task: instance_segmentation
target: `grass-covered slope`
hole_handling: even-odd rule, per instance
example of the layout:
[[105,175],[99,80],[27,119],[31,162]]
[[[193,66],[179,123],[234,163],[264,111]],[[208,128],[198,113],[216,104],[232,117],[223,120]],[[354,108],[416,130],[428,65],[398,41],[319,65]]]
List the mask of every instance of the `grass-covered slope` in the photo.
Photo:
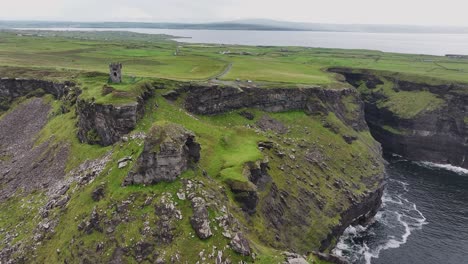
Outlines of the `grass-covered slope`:
[[[284,259],[283,251],[293,251],[304,255],[315,250],[328,251],[345,226],[378,206],[378,199],[367,205],[366,199],[379,198],[384,170],[379,146],[365,126],[362,103],[358,95],[340,76],[326,70],[335,66],[374,69],[386,73],[400,69],[398,79],[438,83],[447,81],[467,82],[465,61],[439,57],[391,54],[369,51],[296,48],[257,47],[181,44],[162,38],[130,33],[64,33],[18,34],[1,32],[0,37],[0,76],[51,80],[55,82],[71,81],[76,84],[66,97],[45,96],[44,101],[52,106],[47,121],[37,134],[33,135],[34,147],[47,143],[47,154],[56,153],[60,146],[66,146],[68,151],[62,177],[49,186],[19,192],[1,202],[0,225],[0,260],[7,259],[20,263],[172,263],[215,263],[217,258],[234,262],[281,263]],[[177,124],[194,134],[201,147],[200,160],[173,182],[165,182],[154,185],[122,185],[144,149],[145,136],[155,124]],[[224,111],[215,111],[217,115],[199,115],[189,111],[186,105],[192,86],[183,81],[197,82],[197,86],[237,89],[249,96],[262,96],[246,88],[286,88],[293,89],[307,107],[276,111],[258,104]],[[76,104],[77,100],[88,106],[104,106],[92,124],[100,129],[114,129],[102,126],[108,112],[113,112],[113,125],[125,120],[118,115],[125,106],[138,104],[141,108],[130,133],[108,147],[83,143],[77,138],[79,118],[88,118]],[[395,73],[371,89],[365,84],[357,85],[364,96],[373,92],[385,95],[378,107],[389,109],[404,119],[440,109],[444,105],[437,96],[427,91],[394,91]],[[212,237],[200,239],[192,226],[192,219],[195,213],[194,197],[205,201]],[[112,61],[124,62],[124,78],[121,84],[107,83],[107,64]],[[252,255],[244,256],[232,244],[233,237],[239,232],[249,241]],[[29,97],[45,95],[33,93],[15,97],[0,119],[4,118]],[[315,97],[304,89],[320,89],[315,86],[323,87]],[[337,97],[331,92],[350,91],[347,95]],[[212,104],[215,110],[223,104],[215,98]],[[0,166],[6,162],[7,155],[0,155]],[[9,183],[1,182],[0,189]]]
[[[2,217],[3,239],[8,238],[2,249],[13,249],[14,254],[8,256],[18,262],[34,260],[39,263],[78,262],[83,259],[92,262],[120,261],[127,262],[153,262],[159,260],[169,261],[174,258],[182,262],[202,259],[199,252],[206,252],[205,259],[215,262],[211,252],[219,253],[212,248],[222,249],[222,259],[253,261],[253,256],[243,257],[228,247],[235,230],[242,231],[249,238],[256,262],[263,263],[280,262],[284,257],[280,252],[287,249],[302,253],[318,250],[333,228],[340,224],[340,213],[350,206],[353,199],[360,200],[365,191],[377,189],[382,172],[378,149],[367,131],[358,132],[342,122],[332,112],[311,116],[301,111],[278,113],[267,113],[257,109],[242,109],[214,116],[193,115],[184,109],[184,96],[173,102],[163,98],[163,94],[178,87],[177,83],[165,82],[167,87],[158,90],[145,104],[145,114],[127,139],[108,148],[80,143],[76,137],[77,116],[73,107],[64,112],[61,106],[68,105],[67,98],[60,100],[48,99],[53,106],[47,123],[35,140],[37,145],[48,139],[51,145],[68,145],[70,153],[67,159],[64,180],[58,181],[59,186],[69,186],[64,193],[55,194],[39,189],[32,193],[20,193],[3,202],[3,209],[16,212]],[[197,167],[186,172],[176,182],[145,186],[121,186],[143,148],[144,141],[141,137],[156,123],[167,122],[178,124],[193,132],[201,146],[201,159]],[[179,198],[180,193],[199,195],[207,201],[213,236],[206,240],[199,240],[190,224],[190,218],[193,214],[190,202]],[[251,186],[248,191],[258,191],[259,202],[255,213],[250,215],[241,210],[242,204],[233,191],[233,184]],[[268,160],[270,178],[263,187],[253,186],[245,171],[247,164]],[[266,129],[259,123],[266,117],[276,120],[284,128],[280,131]],[[360,106],[355,99],[346,99],[346,115],[355,116]],[[120,170],[118,161],[127,157],[133,158],[128,165]],[[222,225],[224,216],[229,218],[227,230],[232,233],[226,235]],[[284,197],[287,207],[283,204],[276,205],[278,192]],[[271,142],[272,149],[259,148],[259,142]],[[272,206],[281,209],[286,215],[279,215],[271,210]],[[284,223],[276,227],[272,219],[280,217]],[[344,135],[355,138],[352,143],[345,141]],[[96,159],[100,165],[88,165],[89,161]],[[246,119],[244,112],[249,112],[254,118]],[[27,212],[20,210],[13,211],[16,207],[27,208]],[[164,209],[168,204],[175,207],[168,211]],[[297,223],[297,213],[301,215],[302,222]],[[28,223],[18,227],[17,222]]]

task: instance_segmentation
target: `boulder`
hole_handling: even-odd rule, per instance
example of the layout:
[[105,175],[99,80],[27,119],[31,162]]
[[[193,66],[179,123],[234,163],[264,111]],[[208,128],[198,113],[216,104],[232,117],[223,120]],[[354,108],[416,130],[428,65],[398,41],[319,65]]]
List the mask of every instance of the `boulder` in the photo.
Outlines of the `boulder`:
[[334,254],[329,254],[318,252],[313,252],[313,254],[317,256],[320,260],[329,262],[337,264],[349,264],[349,262],[345,259],[339,256],[333,255]]
[[233,250],[238,253],[244,256],[249,256],[251,253],[250,245],[249,242],[244,236],[241,232],[238,232],[232,240],[231,239],[230,245]]
[[208,211],[206,207],[205,201],[200,197],[196,197],[192,199],[192,203],[193,215],[190,219],[190,222],[198,237],[202,239],[206,239],[212,236],[212,232],[210,226],[210,221],[208,215]]
[[95,201],[100,201],[103,197],[104,199],[104,187],[102,186],[97,187],[94,191],[93,189],[93,191],[91,195],[92,195],[92,199]]
[[277,120],[272,118],[267,115],[264,115],[260,120],[256,122],[257,125],[261,130],[266,131],[270,130],[280,134],[284,134],[288,132],[288,128],[282,123]]
[[144,150],[138,158],[134,167],[129,173],[123,185],[140,184],[149,185],[164,181],[169,182],[173,181],[193,164],[198,162],[200,158],[200,146],[195,140],[195,135],[180,125],[164,123],[156,125],[152,127],[145,140]]

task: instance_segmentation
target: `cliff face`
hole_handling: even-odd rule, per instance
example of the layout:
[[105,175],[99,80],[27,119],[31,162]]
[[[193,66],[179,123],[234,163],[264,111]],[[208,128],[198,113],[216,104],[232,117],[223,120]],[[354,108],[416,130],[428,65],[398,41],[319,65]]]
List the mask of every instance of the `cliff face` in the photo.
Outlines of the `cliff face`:
[[54,95],[55,98],[60,98],[64,96],[68,93],[70,87],[75,86],[72,82],[58,83],[48,81],[31,79],[4,78],[0,78],[0,110],[7,110],[13,100],[19,97],[25,96],[32,93],[44,94],[45,93]]
[[142,116],[143,108],[140,104],[136,103],[122,106],[107,105],[95,104],[95,103],[83,100],[78,100],[76,108],[79,117],[78,128],[78,137],[81,142],[85,142],[91,144],[98,144],[104,146],[108,146],[118,141],[124,135],[132,131],[136,125],[138,118]]
[[149,87],[141,96],[137,98],[136,102],[124,105],[102,104],[98,104],[91,101],[83,100],[78,100],[76,106],[77,114],[79,118],[78,125],[78,137],[82,143],[97,144],[104,146],[108,146],[120,140],[122,136],[132,131],[135,127],[138,121],[144,114],[144,108],[146,100],[152,96],[153,92]]
[[[301,89],[297,88],[247,88],[208,86],[189,86],[181,89],[187,91],[187,97],[185,101],[185,108],[189,111],[196,114],[210,115],[223,113],[242,108],[256,108],[268,112],[281,112],[295,110],[302,110],[309,114],[320,114],[332,112],[345,123],[357,130],[368,129],[363,116],[362,108],[355,89],[343,89],[333,90],[316,87],[306,88]],[[346,115],[346,106],[343,98],[347,96],[354,96],[358,103],[359,109],[356,109],[355,115]]]
[[[291,141],[285,145],[274,142],[280,142],[291,136],[290,125],[284,125],[279,121],[265,116],[256,123],[261,129],[271,131],[276,135],[271,138],[272,142],[259,144],[268,162],[263,161],[254,166],[247,164],[246,169],[249,180],[249,184],[231,183],[231,189],[244,211],[257,221],[262,221],[269,232],[258,234],[264,242],[278,248],[289,248],[303,253],[318,245],[311,244],[312,238],[304,236],[312,229],[329,229],[322,238],[319,247],[322,251],[331,246],[334,240],[350,225],[365,222],[372,218],[380,207],[384,186],[384,178],[382,170],[371,176],[364,179],[367,191],[362,195],[353,195],[355,186],[349,184],[349,180],[356,176],[342,168],[333,176],[331,163],[339,162],[329,157],[316,145],[320,140],[314,143],[308,141],[316,135],[304,136],[301,143]],[[186,93],[184,107],[194,114],[213,115],[248,108],[274,113],[293,111],[304,111],[307,115],[320,117],[325,120],[325,116],[332,114],[346,127],[340,129],[324,120],[323,125],[329,129],[329,133],[341,135],[347,144],[352,144],[356,140],[363,142],[352,133],[365,133],[368,129],[364,116],[364,105],[356,89],[348,88],[333,90],[312,87],[300,89],[274,88],[267,89],[208,86],[189,86],[178,91]],[[316,176],[326,178],[326,186],[336,191],[335,199],[340,200],[339,208],[326,212],[327,200],[314,184]],[[382,165],[380,146],[373,141],[368,143],[367,150],[371,154],[367,159],[372,160],[373,165],[368,165],[376,168]],[[334,214],[337,213],[340,220],[325,227],[315,222],[313,214]],[[281,183],[285,177],[290,184],[285,185]],[[313,172],[318,166],[321,171],[317,175]],[[245,112],[240,113],[248,118],[254,118]],[[303,173],[304,169],[311,173]],[[291,184],[296,181],[303,183]],[[334,148],[331,143],[328,147]]]
[[175,181],[180,174],[186,170],[200,159],[200,146],[195,140],[195,135],[181,126],[175,125],[157,125],[152,127],[145,141],[145,146],[143,152],[138,158],[136,166],[128,175],[124,182],[124,185],[139,184],[155,184],[162,181],[171,182]]
[[[366,72],[358,73],[343,69],[334,69],[333,71],[343,74],[348,82],[359,89],[365,102],[365,113],[367,122],[375,139],[379,141],[385,150],[405,157],[412,160],[449,164],[461,167],[468,168],[468,161],[466,157],[468,153],[468,87],[456,84],[434,85],[397,79],[390,76],[379,76]],[[429,96],[435,99],[410,116],[401,114],[397,107],[403,108],[407,107],[400,100],[399,93],[410,96],[414,95],[416,100],[408,103],[418,104],[418,100],[423,100]],[[379,85],[384,85],[384,81],[391,90],[379,89]]]

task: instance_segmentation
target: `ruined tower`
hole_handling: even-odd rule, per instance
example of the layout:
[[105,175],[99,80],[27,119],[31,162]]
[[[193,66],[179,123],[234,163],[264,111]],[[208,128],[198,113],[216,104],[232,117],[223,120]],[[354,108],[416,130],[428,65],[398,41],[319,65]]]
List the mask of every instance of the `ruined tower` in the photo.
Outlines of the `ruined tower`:
[[110,82],[115,83],[121,83],[122,81],[122,74],[121,76],[122,64],[120,63],[112,63],[109,65],[110,73]]

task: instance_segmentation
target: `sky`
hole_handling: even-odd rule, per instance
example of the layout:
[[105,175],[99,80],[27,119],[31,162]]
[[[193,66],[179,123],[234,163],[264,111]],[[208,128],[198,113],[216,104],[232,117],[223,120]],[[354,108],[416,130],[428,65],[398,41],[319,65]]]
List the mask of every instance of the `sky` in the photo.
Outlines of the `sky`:
[[377,24],[434,25],[468,26],[468,1],[464,0],[281,0],[138,0],[0,0],[0,20],[37,20],[82,21],[110,21],[155,22],[203,22],[228,21],[242,19],[269,19],[285,21],[348,24]]

